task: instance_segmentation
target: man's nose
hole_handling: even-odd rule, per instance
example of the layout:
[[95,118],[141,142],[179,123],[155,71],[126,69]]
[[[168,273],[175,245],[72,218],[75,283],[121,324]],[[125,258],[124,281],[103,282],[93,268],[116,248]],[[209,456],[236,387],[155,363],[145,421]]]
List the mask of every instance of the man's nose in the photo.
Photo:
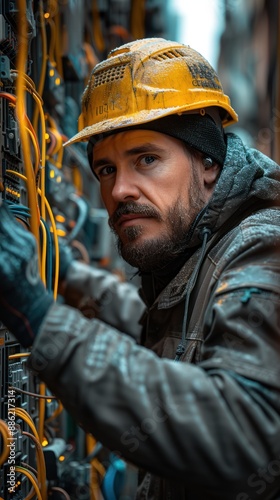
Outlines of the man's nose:
[[121,202],[130,200],[135,200],[139,199],[140,195],[140,189],[137,182],[137,176],[134,172],[130,172],[126,170],[119,170],[116,175],[115,180],[114,186],[112,192],[112,196],[115,202]]

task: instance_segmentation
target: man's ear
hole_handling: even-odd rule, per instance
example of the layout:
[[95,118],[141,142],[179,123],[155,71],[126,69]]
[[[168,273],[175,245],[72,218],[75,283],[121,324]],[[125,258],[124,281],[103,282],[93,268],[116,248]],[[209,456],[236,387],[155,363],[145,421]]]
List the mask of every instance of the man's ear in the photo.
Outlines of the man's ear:
[[215,162],[209,157],[205,157],[202,161],[204,169],[203,175],[205,187],[211,188],[216,182],[219,175],[220,171],[221,168],[219,164]]

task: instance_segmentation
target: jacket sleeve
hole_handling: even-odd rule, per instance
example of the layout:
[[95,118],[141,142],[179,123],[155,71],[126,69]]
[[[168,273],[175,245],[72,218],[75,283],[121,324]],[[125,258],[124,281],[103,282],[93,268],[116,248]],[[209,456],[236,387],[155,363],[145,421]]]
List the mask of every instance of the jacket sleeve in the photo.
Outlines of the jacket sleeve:
[[137,287],[134,284],[120,281],[118,276],[105,270],[89,266],[74,260],[69,267],[66,277],[63,294],[66,304],[81,310],[85,316],[98,318],[126,333],[138,340],[141,332],[141,327],[139,321],[145,309],[145,306],[139,295]]
[[194,498],[234,499],[239,500],[279,498],[273,494],[279,490],[280,464],[280,279],[279,252],[280,238],[268,231],[256,233],[256,228],[243,228],[227,253],[227,265],[223,264],[215,291],[207,312],[206,336],[203,360],[198,366],[158,358],[154,353],[138,345],[129,337],[98,320],[87,320],[77,311],[66,306],[54,305],[45,319],[29,360],[31,369],[42,378],[80,425],[108,447],[133,463],[163,477],[186,483],[189,493],[196,492]]

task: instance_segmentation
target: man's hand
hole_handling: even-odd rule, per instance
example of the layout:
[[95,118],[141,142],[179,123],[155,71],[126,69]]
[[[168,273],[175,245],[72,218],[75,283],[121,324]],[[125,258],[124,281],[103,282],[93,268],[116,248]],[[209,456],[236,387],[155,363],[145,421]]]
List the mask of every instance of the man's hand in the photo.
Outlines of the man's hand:
[[53,302],[52,296],[47,292],[43,283],[40,278],[38,270],[38,257],[35,238],[12,216],[7,206],[3,204],[0,208],[0,319],[4,324],[16,337],[23,346],[27,347],[31,345],[46,313]]

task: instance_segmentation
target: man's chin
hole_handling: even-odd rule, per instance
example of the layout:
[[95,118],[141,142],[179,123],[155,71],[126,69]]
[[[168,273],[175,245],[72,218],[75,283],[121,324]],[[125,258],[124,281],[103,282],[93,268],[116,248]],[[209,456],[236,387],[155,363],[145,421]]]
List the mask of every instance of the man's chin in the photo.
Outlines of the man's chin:
[[127,227],[119,233],[116,232],[118,238],[121,243],[121,245],[125,246],[138,242],[143,233],[143,227],[140,225],[133,225],[135,226],[131,226]]
[[124,242],[119,239],[118,242],[118,252],[127,263],[141,271],[148,272],[158,269],[165,265],[174,258],[173,247],[174,249],[174,243],[163,237],[158,239],[154,238],[150,239],[144,238],[143,235],[139,235],[134,241]]
[[147,256],[146,247],[145,243],[144,245],[140,243],[141,237],[139,234],[133,241],[124,240],[124,241],[118,238],[118,251],[122,258],[129,264],[133,267],[140,269],[142,269],[145,260],[147,265],[149,260],[149,256]]

